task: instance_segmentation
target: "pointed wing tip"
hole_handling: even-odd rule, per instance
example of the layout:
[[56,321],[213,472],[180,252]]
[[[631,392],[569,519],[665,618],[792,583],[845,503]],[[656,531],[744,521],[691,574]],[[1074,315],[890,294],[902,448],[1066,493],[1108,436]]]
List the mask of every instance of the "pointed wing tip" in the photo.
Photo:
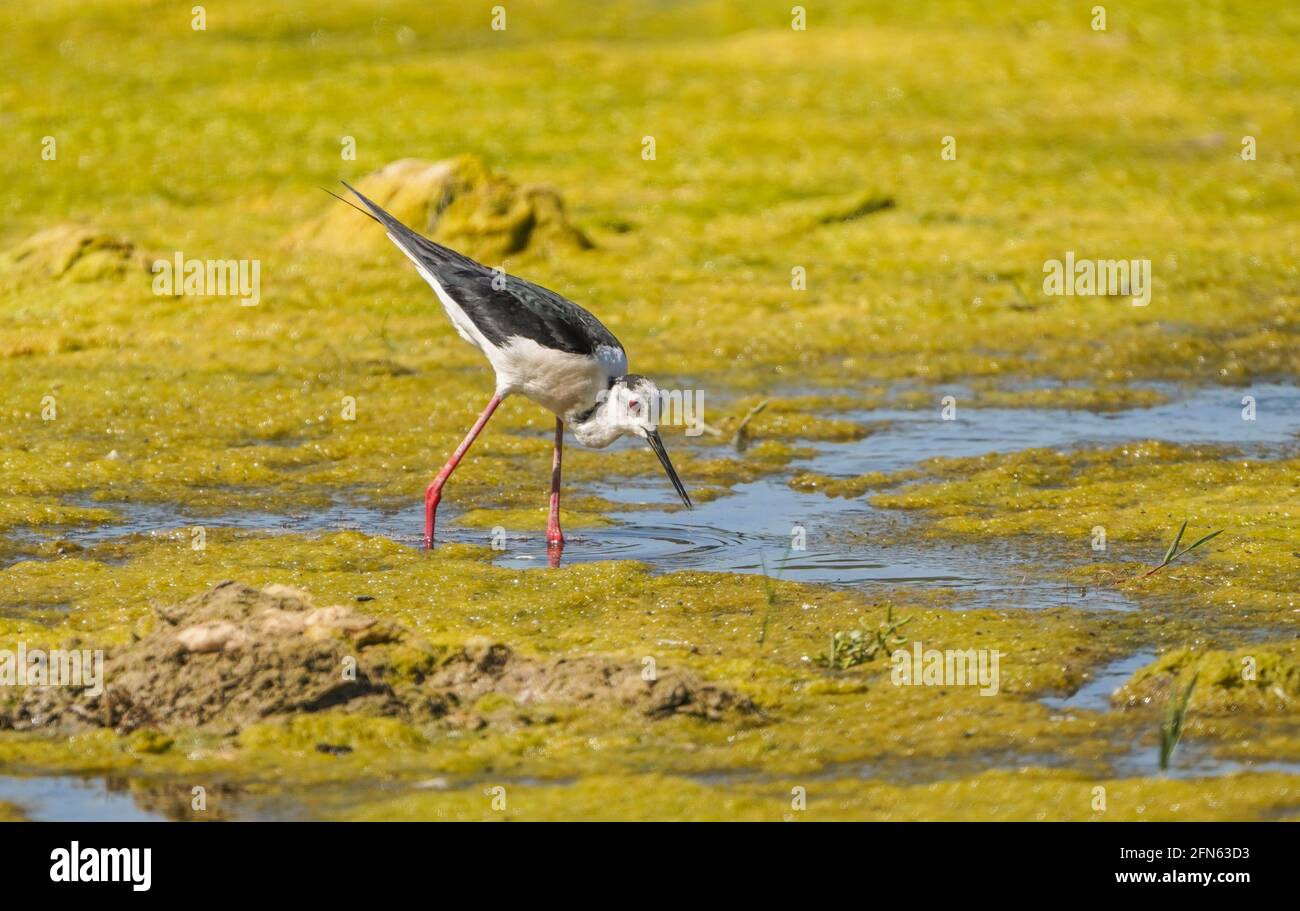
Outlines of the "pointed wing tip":
[[[350,201],[328,189],[324,187],[319,188],[337,200],[345,204],[374,221],[378,222],[379,220],[375,215],[360,208]],[[365,202],[369,207],[369,201],[364,198],[345,182],[341,181],[345,186]]]
[[371,200],[345,180],[340,178],[340,183],[370,209],[377,210],[378,206]]
[[373,206],[373,203],[365,196],[347,181],[340,178],[340,184],[368,206]]

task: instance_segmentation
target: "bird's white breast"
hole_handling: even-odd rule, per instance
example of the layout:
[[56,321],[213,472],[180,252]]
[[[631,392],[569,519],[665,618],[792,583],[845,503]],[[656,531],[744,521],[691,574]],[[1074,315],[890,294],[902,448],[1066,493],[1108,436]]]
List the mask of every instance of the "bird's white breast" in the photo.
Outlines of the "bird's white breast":
[[565,352],[545,347],[530,339],[515,336],[489,356],[497,372],[498,392],[517,392],[562,417],[591,407],[608,387],[607,363],[598,358]]

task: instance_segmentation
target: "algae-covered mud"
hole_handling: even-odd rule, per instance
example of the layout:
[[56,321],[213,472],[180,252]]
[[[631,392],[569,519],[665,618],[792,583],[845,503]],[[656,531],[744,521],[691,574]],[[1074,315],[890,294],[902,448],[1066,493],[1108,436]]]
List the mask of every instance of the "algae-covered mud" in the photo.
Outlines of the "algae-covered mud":
[[[1300,820],[1300,194],[1297,161],[1300,16],[1291,4],[1127,4],[1099,29],[1084,7],[968,3],[808,5],[805,22],[759,3],[610,3],[580,15],[559,1],[510,6],[500,29],[488,7],[420,3],[210,4],[203,15],[144,2],[57,2],[2,9],[0,353],[0,820],[211,819],[466,820]],[[670,394],[661,428],[696,507],[685,510],[644,444],[564,450],[564,550],[556,567],[545,536],[554,416],[522,397],[507,398],[446,488],[434,551],[422,550],[423,490],[492,395],[492,371],[453,329],[430,289],[377,227],[318,188],[359,187],[420,232],[589,307]]]

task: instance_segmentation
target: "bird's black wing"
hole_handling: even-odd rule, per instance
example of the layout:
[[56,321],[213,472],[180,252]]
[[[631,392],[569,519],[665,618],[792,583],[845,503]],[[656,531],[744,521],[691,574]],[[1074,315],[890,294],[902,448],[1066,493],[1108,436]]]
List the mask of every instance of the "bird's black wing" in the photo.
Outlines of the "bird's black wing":
[[615,336],[591,313],[553,291],[519,278],[491,270],[470,258],[424,237],[406,226],[345,182],[347,187],[361,200],[399,246],[431,273],[491,343],[500,347],[513,337],[527,338],[544,347],[592,357],[601,346],[623,349]]
[[514,276],[504,275],[495,283],[501,289],[493,288],[492,279],[457,285],[456,291],[469,298],[467,311],[490,339],[489,329],[505,338],[522,337],[530,339],[545,347],[590,356],[602,347],[623,348],[616,337],[594,316],[583,308],[553,291]]

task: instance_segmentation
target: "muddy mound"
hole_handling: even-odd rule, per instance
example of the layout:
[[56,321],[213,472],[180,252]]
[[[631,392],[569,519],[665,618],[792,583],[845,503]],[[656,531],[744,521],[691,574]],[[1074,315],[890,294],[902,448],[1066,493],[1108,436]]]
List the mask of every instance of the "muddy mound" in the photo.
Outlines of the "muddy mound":
[[666,672],[644,681],[638,661],[594,656],[543,661],[519,656],[504,644],[482,640],[457,649],[431,647],[398,625],[343,606],[315,607],[307,593],[280,585],[258,589],[236,582],[225,582],[178,605],[157,610],[160,623],[155,631],[106,657],[102,692],[64,687],[27,687],[9,705],[0,705],[0,728],[105,727],[124,733],[143,728],[213,727],[233,732],[265,718],[332,709],[456,727],[481,727],[495,720],[483,703],[504,707],[534,704],[596,704],[625,706],[655,719],[682,714],[712,719],[755,711],[750,700],[680,673]]
[[[585,234],[568,221],[562,199],[554,189],[537,185],[520,186],[471,155],[435,162],[417,159],[401,159],[354,182],[359,190],[416,231],[468,255],[488,262],[529,249],[560,247],[582,249],[593,246]],[[345,205],[333,201],[323,215],[301,226],[289,236],[288,242],[344,251],[388,249],[387,236]]]
[[130,241],[109,235],[81,225],[63,224],[42,231],[13,246],[0,255],[0,275],[9,281],[38,280],[61,280],[77,282],[89,282],[119,279],[131,273],[148,274],[148,262]]
[[1234,652],[1216,651],[1197,652],[1185,649],[1169,652],[1151,664],[1137,671],[1111,698],[1115,704],[1127,709],[1153,705],[1163,708],[1176,693],[1182,693],[1195,673],[1196,683],[1189,706],[1190,711],[1215,714],[1243,712],[1262,712],[1293,711],[1300,700],[1300,663],[1295,652],[1261,646],[1243,648]]
[[457,701],[471,705],[490,695],[502,695],[520,704],[579,704],[612,701],[656,719],[680,713],[719,721],[731,710],[745,715],[757,710],[750,700],[724,688],[703,683],[682,672],[668,670],[651,680],[643,679],[639,662],[596,656],[560,659],[550,662],[537,662],[515,655],[507,646],[482,640],[452,655],[429,678],[429,684],[439,693],[454,694]]

